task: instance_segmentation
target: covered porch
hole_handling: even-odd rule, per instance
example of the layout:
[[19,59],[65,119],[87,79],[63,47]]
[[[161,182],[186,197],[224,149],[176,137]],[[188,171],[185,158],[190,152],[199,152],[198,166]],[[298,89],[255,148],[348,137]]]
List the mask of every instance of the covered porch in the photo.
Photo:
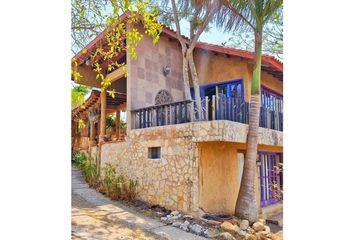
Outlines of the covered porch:
[[[109,79],[110,85],[102,91],[101,80],[97,78],[97,74],[91,65],[94,59],[86,54],[80,52],[74,57],[77,61],[77,66],[73,66],[82,76],[81,78],[75,81],[75,83],[85,85],[91,87],[93,89],[89,97],[82,106],[73,110],[73,115],[77,115],[85,121],[85,128],[81,130],[86,133],[81,134],[87,138],[86,142],[89,142],[89,147],[96,146],[102,143],[109,142],[124,141],[126,134],[126,122],[127,98],[127,79],[126,72],[123,67],[117,68],[110,67],[112,63],[121,64],[126,62],[126,52],[122,51],[116,56],[109,60],[105,60],[102,56],[97,57],[99,66],[100,67],[105,80]],[[95,48],[94,44],[90,42],[90,48]],[[124,120],[122,124],[120,120]]]
[[[75,108],[72,112],[74,123],[73,127],[74,131],[73,138],[74,144],[74,148],[82,150],[88,149],[90,147],[97,146],[101,137],[101,142],[109,142],[124,141],[126,134],[126,127],[123,123],[125,122],[122,116],[126,110],[126,94],[122,93],[116,93],[114,98],[110,96],[105,92],[103,93],[98,90],[92,90],[91,94],[82,106]],[[79,119],[83,120],[85,125],[82,129],[79,128]]]

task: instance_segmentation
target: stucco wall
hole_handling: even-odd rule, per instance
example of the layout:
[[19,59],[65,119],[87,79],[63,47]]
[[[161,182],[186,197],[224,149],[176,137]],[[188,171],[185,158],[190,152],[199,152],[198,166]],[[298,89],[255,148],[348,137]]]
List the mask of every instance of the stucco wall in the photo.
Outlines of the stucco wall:
[[199,169],[200,207],[205,211],[209,213],[215,213],[234,214],[236,199],[238,192],[238,171],[237,152],[236,147],[229,143],[212,142],[210,143],[202,143],[198,144],[200,159]]
[[[240,186],[242,175],[244,160],[244,147],[242,144],[227,142],[205,142],[203,143],[198,143],[199,159],[199,192],[200,206],[204,211],[212,213],[234,214],[236,202]],[[263,213],[260,207],[259,177],[256,173],[255,180],[256,196],[259,213]]]
[[[245,100],[249,101],[250,97],[252,74],[253,69],[253,65],[246,60],[236,57],[231,56],[227,57],[222,54],[216,54],[212,52],[198,49],[194,50],[194,57],[197,69],[200,85],[204,85],[212,83],[243,79],[244,83],[245,96]],[[281,81],[266,72],[262,71],[262,85],[282,95],[283,89],[283,85]]]

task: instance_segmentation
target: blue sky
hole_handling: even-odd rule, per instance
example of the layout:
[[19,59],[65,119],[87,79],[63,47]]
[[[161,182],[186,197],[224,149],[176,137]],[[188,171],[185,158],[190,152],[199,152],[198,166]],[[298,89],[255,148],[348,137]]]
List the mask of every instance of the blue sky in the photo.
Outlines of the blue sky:
[[[227,42],[229,38],[232,35],[229,33],[222,33],[224,32],[218,30],[214,24],[212,24],[211,26],[210,24],[209,31],[207,32],[203,32],[200,37],[199,40],[200,41],[215,44],[221,45],[221,43],[226,42]],[[184,20],[182,20],[181,23],[181,30],[182,34],[188,37],[189,37],[189,25],[188,21]],[[173,23],[171,27],[172,27],[175,29],[175,27]]]

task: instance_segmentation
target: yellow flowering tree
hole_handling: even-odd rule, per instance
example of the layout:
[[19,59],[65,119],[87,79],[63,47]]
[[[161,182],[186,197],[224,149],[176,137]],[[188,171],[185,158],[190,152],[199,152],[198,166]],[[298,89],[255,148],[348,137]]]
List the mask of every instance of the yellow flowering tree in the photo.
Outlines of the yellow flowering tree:
[[[118,63],[120,54],[124,52],[129,53],[131,59],[137,59],[136,48],[144,36],[138,29],[138,24],[141,23],[147,36],[151,37],[154,44],[158,42],[162,29],[162,25],[157,21],[158,9],[149,4],[147,0],[111,0],[107,1],[101,0],[97,1],[77,0],[72,0],[72,51],[80,49],[81,53],[82,59],[72,58],[72,71],[71,69],[72,78],[76,82],[80,81],[82,75],[78,69],[80,63],[84,58],[86,64],[90,65],[96,75],[96,80],[100,81],[101,91],[106,91],[111,84],[111,80],[106,74],[120,68],[127,74],[125,63]],[[83,47],[96,35],[105,28],[105,35],[94,48],[90,49]],[[108,91],[111,97],[115,98],[115,89]],[[104,70],[101,65],[102,61],[108,64]]]

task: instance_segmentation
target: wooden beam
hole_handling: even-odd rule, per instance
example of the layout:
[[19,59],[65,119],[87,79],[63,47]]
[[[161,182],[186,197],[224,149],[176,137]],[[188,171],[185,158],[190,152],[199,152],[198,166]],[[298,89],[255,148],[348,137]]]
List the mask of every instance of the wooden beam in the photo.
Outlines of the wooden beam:
[[118,61],[126,55],[126,51],[123,51],[121,52],[116,56],[109,60],[104,61],[104,62],[100,65],[103,70],[106,70],[107,69],[109,64],[114,62]]
[[125,70],[124,72],[123,67],[122,67],[118,69],[108,74],[107,74],[106,78],[110,78],[111,82],[113,82],[123,78],[125,73]]
[[106,91],[102,91],[101,94],[100,100],[101,104],[101,108],[100,125],[100,131],[99,142],[103,142],[104,137],[106,132]]
[[[96,73],[93,71],[92,71],[90,66],[86,66],[85,64],[74,68],[74,69],[79,72],[82,76],[79,81],[75,81],[76,83],[81,84],[92,87],[100,88],[101,86],[100,81],[96,79]],[[73,77],[72,80],[74,80]]]

